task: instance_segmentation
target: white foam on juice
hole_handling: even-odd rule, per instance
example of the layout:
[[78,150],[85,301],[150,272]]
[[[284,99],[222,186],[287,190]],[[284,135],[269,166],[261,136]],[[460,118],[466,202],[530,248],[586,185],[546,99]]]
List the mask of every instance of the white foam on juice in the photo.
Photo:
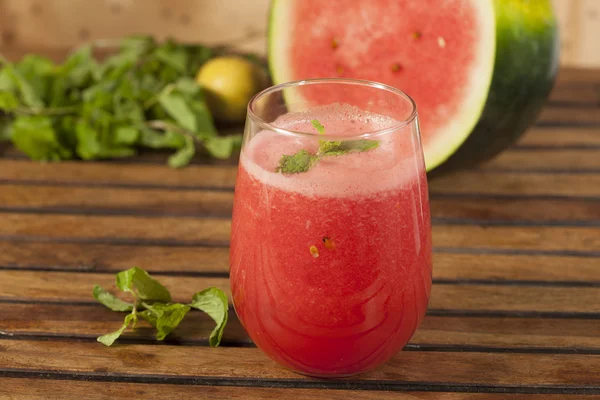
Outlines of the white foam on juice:
[[[290,136],[266,130],[258,133],[246,145],[241,157],[240,162],[249,174],[263,183],[286,191],[297,192],[306,196],[341,197],[372,194],[399,188],[415,181],[423,169],[423,163],[420,157],[415,159],[414,154],[413,133],[410,126],[395,132],[383,135],[376,138],[380,142],[378,148],[366,152],[347,154],[340,156],[323,157],[307,172],[295,174],[283,174],[275,170],[282,156],[292,154],[304,149],[315,152],[318,148],[318,137],[308,137],[297,135]],[[356,107],[345,104],[332,104],[311,109],[306,111],[281,115],[271,125],[288,130],[317,133],[311,123],[315,118],[325,127],[327,136],[352,136],[383,129],[393,126],[397,121],[389,117],[364,111]]]

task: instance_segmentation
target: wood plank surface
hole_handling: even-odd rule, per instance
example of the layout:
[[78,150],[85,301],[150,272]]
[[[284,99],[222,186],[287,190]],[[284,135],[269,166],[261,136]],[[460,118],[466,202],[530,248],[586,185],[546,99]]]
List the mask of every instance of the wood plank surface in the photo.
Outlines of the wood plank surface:
[[[13,213],[2,215],[3,223],[0,227],[0,238],[19,239],[30,238],[43,241],[106,243],[127,244],[165,244],[174,246],[227,245],[230,233],[230,220],[209,218],[203,219],[185,219],[173,217],[90,216],[84,215],[36,215],[25,213]],[[593,253],[600,249],[600,227],[543,226],[445,225],[435,225],[433,231],[433,243],[436,248],[462,248],[486,250],[498,250],[555,251]]]
[[108,349],[95,342],[95,337],[118,327],[124,315],[112,312],[92,300],[91,289],[95,283],[114,290],[114,272],[138,265],[150,271],[175,293],[175,300],[188,301],[193,293],[212,285],[228,291],[228,246],[236,168],[233,162],[196,159],[191,167],[175,171],[164,166],[165,154],[151,153],[118,162],[73,162],[45,165],[28,161],[18,152],[8,149],[0,162],[0,399],[126,398],[339,399],[507,400],[575,400],[600,398],[600,137],[600,72],[562,70],[550,100],[537,123],[515,146],[479,168],[431,178],[430,185],[434,251],[434,282],[427,316],[403,352],[377,371],[344,380],[312,380],[282,369],[255,348],[233,311],[220,348],[210,349],[206,338],[215,323],[203,313],[193,312],[166,342],[156,343],[151,328],[142,326]]
[[[431,310],[455,310],[475,312],[493,311],[559,313],[581,313],[596,314],[600,313],[600,287],[543,286],[522,284],[517,286],[513,285],[457,284],[434,284],[429,305]],[[107,274],[0,270],[0,300],[9,301],[35,301],[63,303],[95,303],[90,293],[94,284],[98,284],[108,289],[114,289],[114,276]],[[209,286],[215,286],[230,294],[228,279],[217,277],[183,277],[163,276],[160,281],[168,288],[173,288],[175,301],[189,301],[193,294]],[[69,286],[65,289],[65,282],[69,282]]]
[[600,174],[588,173],[565,173],[555,174],[526,172],[522,173],[514,172],[501,172],[477,170],[462,171],[449,175],[434,177],[429,183],[430,193],[435,194],[441,193],[450,194],[468,194],[489,195],[540,196],[592,197],[596,198],[600,197]]
[[541,112],[537,119],[536,124],[544,124],[571,125],[596,126],[600,125],[600,113],[598,108],[596,105],[588,107],[573,107],[555,106],[549,103]]
[[[222,217],[230,217],[233,204],[233,192],[202,190],[175,191],[167,189],[113,188],[59,186],[47,185],[24,186],[17,184],[0,184],[0,212],[59,213],[63,214],[177,216],[192,218],[217,216]],[[583,199],[557,199],[481,197],[473,198],[456,196],[452,197],[433,194],[431,198],[431,209],[434,223],[441,219],[483,221],[572,221],[591,223],[600,221],[600,202]],[[495,168],[496,162],[489,168]],[[521,151],[512,153],[520,155]]]
[[592,170],[592,172],[600,172],[600,148],[591,148],[587,150],[563,150],[559,151],[555,149],[545,150],[538,149],[534,150],[509,150],[502,153],[489,162],[483,165],[483,169],[489,169],[520,170],[544,170],[555,171],[559,170],[572,171]]
[[[416,351],[446,350],[477,351],[532,352],[557,353],[600,354],[600,343],[597,319],[509,317],[486,317],[439,315],[427,315],[406,349]],[[0,303],[0,311],[4,317],[0,338],[43,340],[85,340],[94,341],[97,336],[114,330],[122,323],[123,314],[111,312],[98,304],[65,305],[32,303],[21,304]],[[207,346],[209,335],[214,325],[213,321],[200,312],[193,312],[168,338],[164,343],[195,346]],[[236,316],[231,313],[221,346],[251,346],[251,341]],[[136,342],[155,342],[154,332],[141,321],[135,331],[128,331],[122,336],[121,343],[126,344]]]
[[[188,347],[169,346],[168,350],[158,351],[154,345],[130,344],[107,348],[94,342],[26,341],[5,339],[0,342],[0,370],[11,371],[44,371],[82,375],[126,377],[134,381],[143,377],[151,367],[153,379],[166,383],[195,379],[199,381],[209,379],[248,380],[270,387],[273,381],[285,380],[297,383],[315,381],[278,367],[257,349],[220,347],[215,349],[200,346]],[[346,381],[350,386],[362,383],[364,389],[369,389],[369,382],[379,388],[400,388],[426,382],[428,387],[438,387],[442,388],[465,385],[478,385],[504,387],[534,386],[541,389],[552,388],[600,390],[600,355],[531,354],[472,352],[420,352],[410,351],[400,353],[382,367],[352,380],[330,381],[334,386]],[[327,382],[317,381],[321,387],[328,387]],[[203,361],[195,363],[190,362],[191,358]]]
[[549,395],[530,395],[499,393],[473,393],[413,392],[405,393],[363,390],[350,392],[346,390],[324,389],[300,389],[273,387],[272,388],[211,386],[191,386],[168,384],[149,384],[112,382],[109,386],[103,382],[67,381],[62,380],[23,378],[1,378],[0,395],[5,395],[12,400],[63,400],[76,398],[90,400],[103,400],[109,398],[115,400],[131,400],[133,396],[146,399],[179,400],[191,398],[198,399],[254,399],[259,400],[282,399],[311,400],[319,399],[340,400],[368,400],[372,399],[391,400],[553,400],[600,400],[600,395],[575,395],[571,394]]
[[[107,244],[25,242],[0,241],[0,268],[15,269],[74,271],[106,273],[114,273],[138,265],[153,273],[181,275],[201,275],[214,274],[227,275],[229,268],[229,249],[221,247],[180,247],[158,246],[138,246]],[[433,253],[434,273],[435,280],[459,280],[468,281],[477,280],[510,281],[565,282],[593,284],[600,281],[598,274],[598,259],[591,257],[551,255],[497,254],[468,252],[462,253],[441,251]]]
[[584,128],[562,127],[546,128],[548,127],[531,127],[521,138],[517,143],[517,147],[544,147],[561,149],[565,147],[572,147],[591,148],[600,147],[600,127]]
[[[138,246],[110,244],[23,242],[0,241],[0,269],[16,269],[74,271],[108,273],[114,273],[138,265],[153,273],[181,275],[201,275],[214,274],[227,275],[229,268],[229,249],[222,247],[200,247]],[[550,255],[498,254],[481,252],[477,253],[469,252],[459,253],[454,250],[450,252],[441,251],[433,253],[434,273],[435,280],[464,280],[523,281],[592,283],[600,281],[598,274],[599,260],[593,257]]]
[[[25,184],[32,183],[71,185],[75,184],[89,186],[113,187],[132,186],[151,188],[182,189],[212,188],[233,189],[236,172],[236,167],[195,165],[179,170],[170,170],[162,165],[89,163],[66,162],[52,165],[52,168],[44,168],[39,164],[23,160],[0,160],[0,182]],[[472,170],[433,178],[430,183],[431,193],[471,193],[488,194],[577,196],[600,197],[600,174],[567,173],[555,174],[533,173],[501,173],[492,171]]]

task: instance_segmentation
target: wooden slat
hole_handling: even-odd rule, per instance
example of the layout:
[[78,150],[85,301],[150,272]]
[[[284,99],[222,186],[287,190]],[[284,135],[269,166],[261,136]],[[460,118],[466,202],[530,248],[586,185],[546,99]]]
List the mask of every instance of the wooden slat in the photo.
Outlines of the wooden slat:
[[598,272],[600,267],[600,259],[595,257],[544,256],[536,255],[471,254],[433,253],[433,273],[434,279],[443,280],[472,280],[509,281],[569,282],[587,283],[600,281]]
[[150,271],[207,272],[227,272],[229,268],[229,248],[201,247],[138,246],[110,244],[67,243],[8,242],[0,242],[0,266],[35,268],[60,268],[87,271],[119,271],[138,265]]
[[571,67],[567,68],[561,68],[557,77],[557,85],[584,84],[600,84],[600,72],[598,69],[586,68],[576,68]]
[[[190,219],[159,217],[131,217],[15,214],[4,214],[0,226],[0,235],[19,238],[31,236],[46,239],[74,241],[90,240],[116,243],[133,241],[144,244],[165,243],[192,245],[199,243],[207,243],[224,244],[228,242],[230,233],[230,221],[225,219]],[[497,249],[509,249],[556,251],[577,251],[588,252],[600,249],[600,228],[582,227],[530,226],[472,226],[438,225],[433,228],[433,246],[444,248]]]
[[0,235],[11,235],[56,238],[70,238],[74,240],[90,239],[114,241],[143,239],[153,241],[161,240],[167,241],[175,239],[184,243],[193,243],[197,241],[203,241],[215,243],[228,242],[230,233],[230,221],[225,219],[188,219],[169,217],[155,217],[105,216],[55,215],[44,215],[18,214],[4,214],[0,226]]
[[509,150],[502,153],[489,162],[483,165],[484,169],[494,169],[517,170],[521,171],[526,170],[549,170],[553,171],[560,170],[570,171],[585,170],[594,170],[600,174],[600,149],[578,150],[568,150],[558,151],[553,149],[549,150],[535,150]]
[[[166,189],[144,189],[53,186],[26,186],[14,184],[0,184],[0,210],[13,211],[54,212],[70,214],[112,214],[184,216],[188,217],[213,216],[230,217],[233,203],[233,192],[202,190],[175,191]],[[478,198],[462,198],[438,196],[432,196],[431,201],[432,218],[442,218],[491,221],[600,221],[600,202],[578,199]],[[492,163],[490,168],[494,168],[499,163]],[[518,155],[522,152],[511,152]],[[503,167],[505,162],[501,161]]]
[[[137,185],[184,187],[212,187],[233,188],[236,171],[235,167],[192,166],[187,169],[171,170],[161,165],[151,165],[92,163],[69,163],[53,164],[51,168],[46,168],[42,165],[28,161],[12,160],[0,160],[0,180],[17,180],[30,182],[84,184]],[[498,194],[538,195],[600,196],[600,174],[574,174],[502,173],[479,171],[465,171],[432,179],[431,192]]]
[[551,93],[549,101],[551,105],[558,104],[589,105],[596,105],[600,106],[600,84],[590,84],[573,83],[569,84],[560,84],[555,87]]
[[[580,352],[591,351],[600,352],[600,339],[597,334],[599,321],[590,319],[574,319],[530,318],[446,316],[427,315],[410,342],[411,349],[417,346],[424,346],[429,349],[447,346],[467,351],[484,347],[502,348],[511,351],[546,349],[557,352],[564,351]],[[99,335],[112,331],[122,323],[123,314],[112,312],[98,305],[7,304],[0,302],[0,310],[3,322],[1,336],[5,338],[34,338],[42,336],[52,338],[61,338],[70,340],[85,339],[93,340]],[[214,325],[213,321],[202,313],[193,311],[169,337],[167,343],[198,345],[207,345],[207,339]],[[221,345],[226,346],[249,344],[250,340],[235,314],[231,312]],[[154,341],[154,331],[141,322],[135,331],[128,331],[123,335],[124,343],[143,340]]]
[[431,213],[435,224],[437,220],[447,219],[451,221],[459,221],[469,220],[474,223],[488,221],[506,221],[519,222],[536,221],[540,223],[549,222],[564,222],[575,221],[583,223],[594,223],[600,221],[600,201],[581,199],[542,199],[534,198],[490,197],[465,198],[460,196],[454,197],[439,196],[433,195],[430,199]]
[[596,128],[579,128],[563,127],[549,128],[531,127],[517,143],[518,146],[543,146],[561,148],[565,146],[577,146],[582,147],[587,146],[596,147],[600,146],[600,127]]
[[[600,313],[600,287],[550,287],[531,285],[520,285],[517,290],[513,285],[444,284],[434,286],[429,305],[431,309],[481,311],[518,311],[583,313]],[[7,271],[0,271],[0,300],[15,300],[65,302],[93,302],[91,291],[94,284],[99,284],[107,288],[114,288],[114,277],[108,274],[17,271]],[[166,276],[160,281],[172,290],[177,301],[189,301],[194,293],[211,286],[219,287],[229,293],[229,282],[226,278],[182,277],[174,277]],[[65,287],[66,282],[70,283]]]
[[[108,274],[80,273],[16,271],[0,271],[0,297],[7,300],[35,299],[41,301],[74,302],[94,302],[91,293],[93,287],[96,283],[107,289],[117,292],[114,275]],[[211,286],[215,286],[229,293],[229,280],[225,278],[181,277],[165,276],[160,278],[161,283],[171,290],[175,301],[189,302],[194,293]]]
[[554,123],[561,125],[587,125],[600,126],[600,107],[574,107],[554,106],[550,104],[543,109],[536,122],[537,123],[553,124]]
[[[426,397],[403,393],[379,391],[356,391],[350,392],[342,390],[311,389],[236,387],[157,384],[90,382],[17,378],[5,378],[0,386],[0,397],[4,396],[12,400],[70,400],[74,399],[103,400],[159,399],[164,400],[199,399],[254,399],[259,400],[278,399],[315,400],[347,400],[349,395],[354,399],[361,400],[382,399],[415,400],[431,398],[426,394],[420,393]],[[477,397],[463,397],[463,399],[484,400],[495,400],[500,398],[493,395],[485,395]],[[580,400],[579,396],[566,396],[565,400]],[[511,399],[511,396],[502,398]],[[449,400],[453,397],[445,397]]]
[[[151,272],[196,274],[203,273],[214,273],[227,274],[229,267],[229,250],[225,248],[171,247],[56,243],[16,242],[0,242],[0,266],[19,269],[52,269],[78,271],[91,271],[112,273],[138,265]],[[553,282],[597,282],[599,259],[592,257],[486,254],[469,253],[463,254],[436,252],[433,256],[433,269],[434,279],[443,280],[522,280]]]
[[584,173],[563,173],[559,174],[539,173],[527,173],[480,171],[475,170],[458,172],[443,176],[436,177],[430,180],[430,191],[435,194],[442,193],[450,194],[455,193],[514,195],[524,196],[531,195],[577,196],[587,196],[600,197],[600,174]]
[[137,398],[170,400],[193,399],[252,399],[259,400],[282,399],[309,400],[346,400],[350,398],[354,400],[431,400],[549,400],[597,400],[600,396],[573,395],[565,394],[553,395],[549,394],[537,395],[478,393],[451,393],[437,392],[433,393],[419,392],[404,393],[381,391],[359,390],[354,391],[323,389],[261,388],[251,387],[193,386],[166,384],[157,384],[89,382],[22,378],[6,378],[0,388],[0,395],[5,395],[12,400],[70,400],[75,399],[98,400],[131,400],[133,395]]
[[592,251],[600,249],[600,228],[546,227],[528,227],[495,226],[491,227],[479,226],[437,226],[433,227],[433,240],[434,246],[448,248],[461,248],[522,250],[571,251]]
[[[182,379],[181,375],[202,379],[207,377],[245,379],[259,377],[263,380],[287,379],[293,381],[304,379],[293,373],[278,367],[256,348],[216,348],[196,347],[192,350],[187,347],[170,346],[158,352],[155,346],[134,344],[107,348],[97,343],[58,342],[1,340],[0,345],[0,364],[7,368],[21,370],[38,370],[84,374],[94,373],[114,376],[125,375],[151,375],[166,383],[168,378],[175,380]],[[600,375],[600,355],[564,355],[437,352],[403,352],[382,367],[360,377],[363,382],[375,382],[379,385],[387,384],[430,383],[441,385],[475,384],[516,386],[523,385],[547,386],[558,385],[564,388],[598,387]],[[191,358],[199,361],[190,363]]]
[[180,169],[171,169],[159,164],[125,164],[105,162],[62,162],[49,165],[32,162],[28,160],[12,160],[0,158],[0,180],[17,180],[29,182],[64,183],[94,185],[128,185],[133,184],[149,186],[197,187],[232,188],[235,181],[236,167],[226,166],[217,166],[195,165]]
[[164,214],[171,215],[225,215],[230,216],[233,203],[233,192],[229,191],[192,190],[176,191],[164,189],[106,188],[93,187],[45,186],[27,186],[15,184],[0,184],[0,207],[27,208],[43,208],[49,211],[82,212],[94,213],[103,212],[111,212],[127,214],[146,213],[158,215]]
[[[27,182],[122,185],[143,185],[172,187],[176,188],[187,187],[212,187],[233,188],[235,180],[236,167],[191,166],[189,169],[171,170],[160,165],[154,165],[83,163],[71,163],[53,164],[51,168],[46,168],[42,165],[28,161],[12,160],[0,160],[0,180],[9,181],[18,180]],[[465,171],[431,179],[431,191],[443,191],[451,193],[477,193],[488,194],[493,193],[527,195],[535,194],[550,195],[600,196],[600,174],[576,174],[500,173],[480,171],[474,171]]]
[[[131,217],[15,214],[4,214],[0,226],[0,235],[21,238],[31,236],[44,239],[75,241],[89,240],[116,243],[134,241],[141,244],[168,243],[188,245],[199,245],[196,243],[228,243],[230,232],[230,221],[225,219],[190,219],[159,217]],[[497,249],[508,250],[512,249],[554,251],[577,251],[588,252],[600,249],[600,228],[583,227],[531,226],[504,226],[438,225],[433,227],[433,246],[444,248]]]

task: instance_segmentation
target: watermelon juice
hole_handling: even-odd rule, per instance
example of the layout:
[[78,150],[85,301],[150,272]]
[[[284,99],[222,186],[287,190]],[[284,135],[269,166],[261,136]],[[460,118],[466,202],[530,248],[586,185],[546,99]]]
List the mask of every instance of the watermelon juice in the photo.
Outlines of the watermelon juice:
[[[377,367],[388,360],[408,342],[425,313],[431,289],[431,234],[426,175],[417,135],[392,133],[377,138],[380,146],[369,151],[322,158],[308,171],[295,174],[276,172],[277,162],[283,154],[293,154],[302,149],[317,153],[318,141],[311,137],[287,135],[263,129],[246,142],[242,152],[236,185],[231,244],[231,284],[235,309],[243,325],[256,345],[277,362],[300,373],[321,377],[347,376]],[[285,129],[307,132],[313,131],[310,121],[317,120],[326,128],[328,135],[344,137],[394,126],[395,120],[345,105],[332,105],[280,116],[272,125]]]

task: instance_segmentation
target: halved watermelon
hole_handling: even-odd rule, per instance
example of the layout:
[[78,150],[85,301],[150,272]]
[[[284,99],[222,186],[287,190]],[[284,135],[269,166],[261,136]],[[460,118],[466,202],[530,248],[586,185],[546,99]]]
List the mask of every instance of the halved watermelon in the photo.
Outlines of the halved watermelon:
[[318,77],[347,77],[379,81],[401,89],[413,97],[418,105],[426,164],[429,171],[437,167],[453,168],[475,163],[490,158],[511,144],[531,125],[552,88],[558,64],[557,28],[550,0],[274,0],[272,4],[269,31],[269,66],[275,83]]

